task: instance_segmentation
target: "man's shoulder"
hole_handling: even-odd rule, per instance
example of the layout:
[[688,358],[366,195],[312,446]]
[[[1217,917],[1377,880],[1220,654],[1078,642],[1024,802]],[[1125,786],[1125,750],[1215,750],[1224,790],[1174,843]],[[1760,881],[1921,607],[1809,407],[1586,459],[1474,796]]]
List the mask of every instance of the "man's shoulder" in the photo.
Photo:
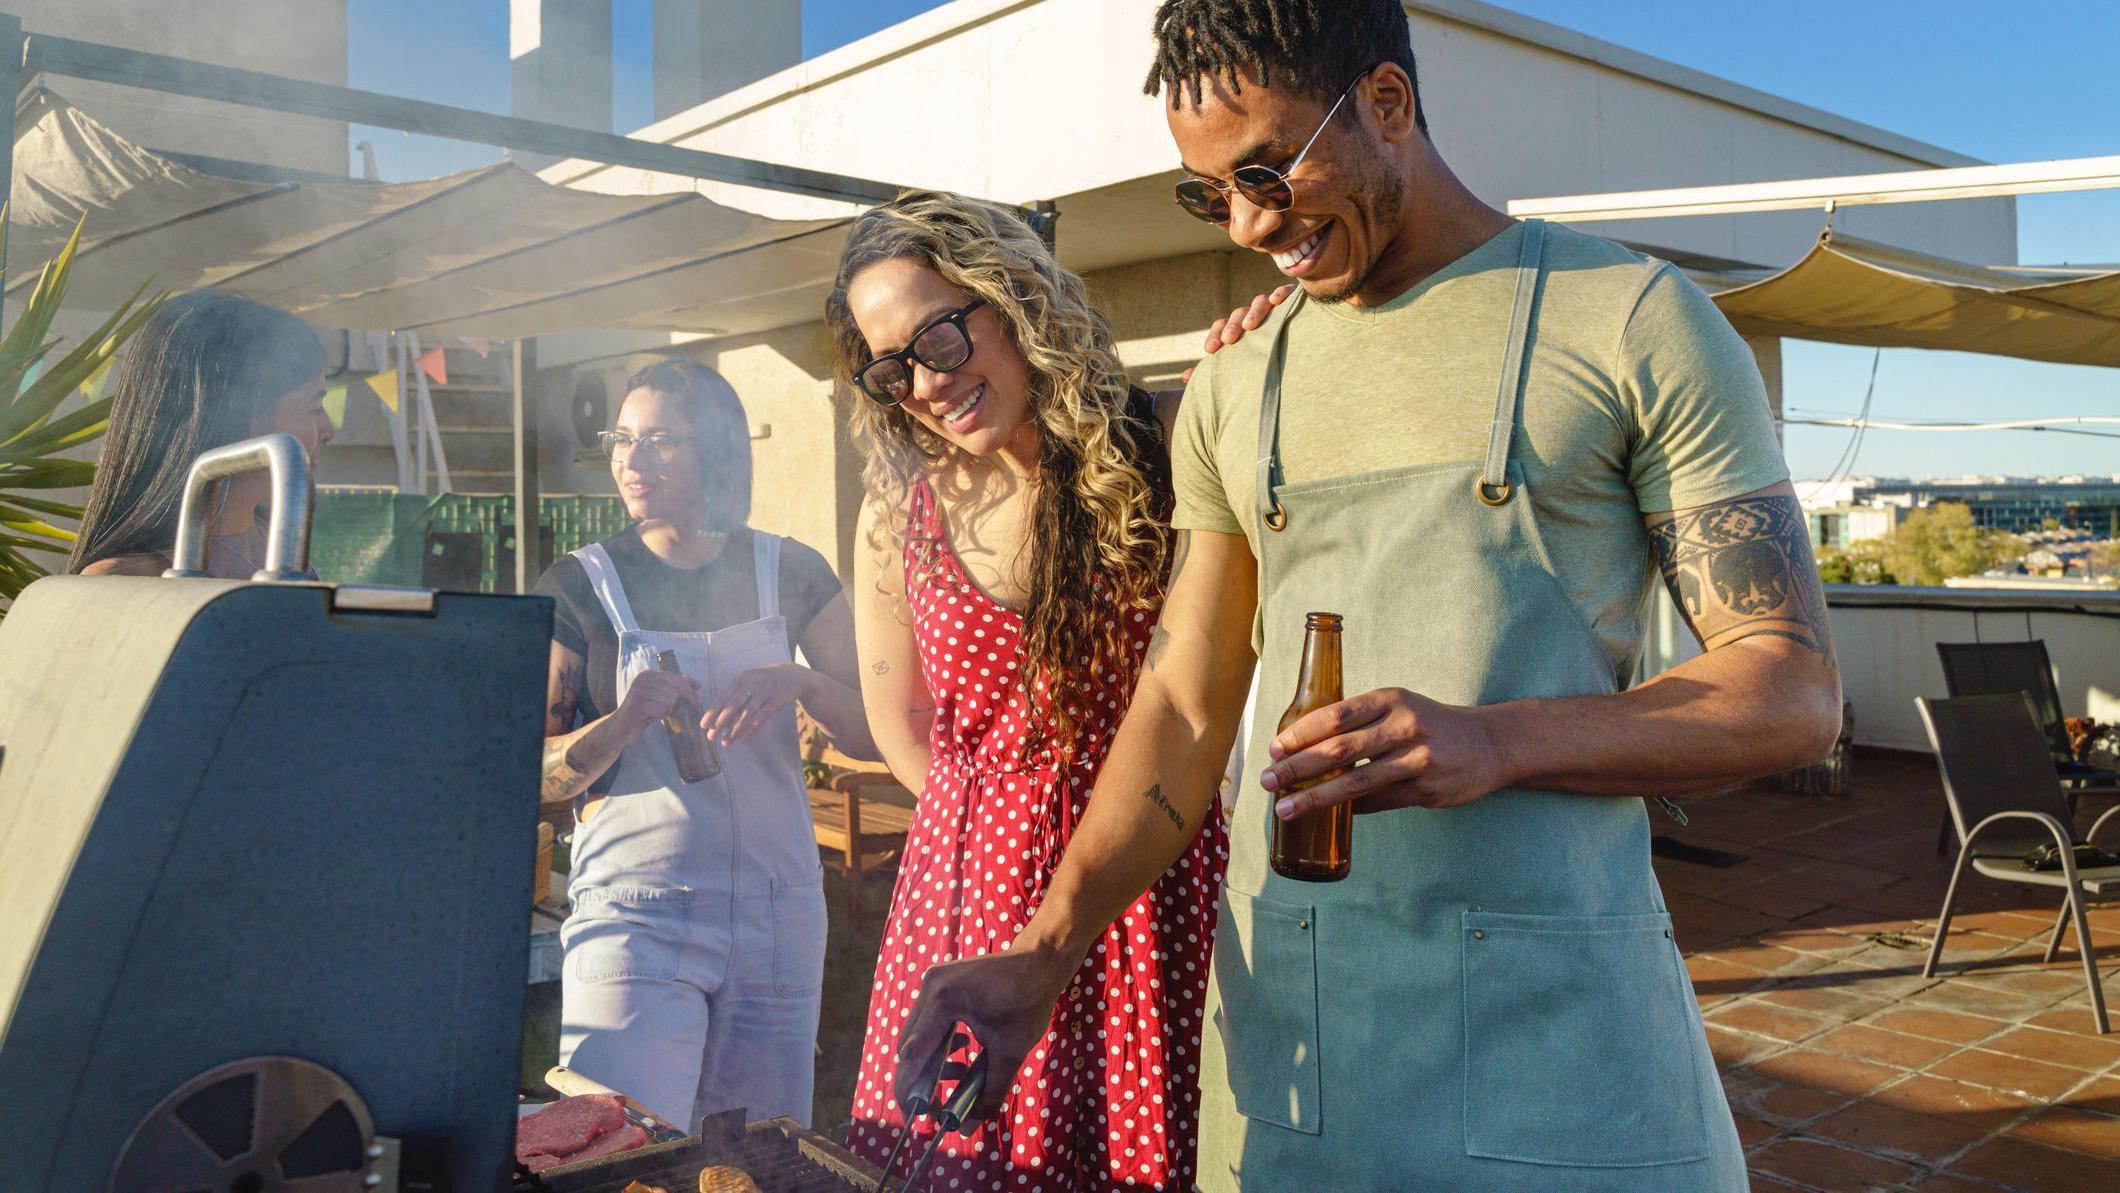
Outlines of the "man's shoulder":
[[1302,304],[1290,300],[1274,310],[1260,327],[1249,332],[1237,343],[1225,346],[1200,361],[1185,391],[1184,405],[1190,406],[1198,399],[1207,399],[1199,404],[1220,421],[1231,403],[1242,397],[1255,402],[1275,341],[1284,325]]
[[1638,295],[1662,271],[1675,268],[1667,261],[1606,238],[1559,225],[1547,224],[1545,255],[1550,279],[1557,279],[1569,288],[1584,293],[1611,293],[1632,296]]

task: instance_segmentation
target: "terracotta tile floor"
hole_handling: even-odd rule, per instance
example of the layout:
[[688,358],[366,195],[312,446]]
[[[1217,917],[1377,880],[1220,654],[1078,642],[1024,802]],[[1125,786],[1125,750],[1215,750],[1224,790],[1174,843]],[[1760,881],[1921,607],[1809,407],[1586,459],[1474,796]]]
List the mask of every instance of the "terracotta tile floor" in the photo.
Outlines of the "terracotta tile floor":
[[[1726,869],[1660,858],[1656,864],[1751,1165],[1754,1189],[2120,1191],[2120,1033],[2096,1036],[2073,934],[2053,964],[2040,961],[2059,904],[2058,893],[1966,877],[1936,980],[1919,975],[1953,861],[1933,851],[1942,804],[1934,763],[1926,756],[1864,750],[1856,757],[1853,794],[1841,799],[1797,797],[1758,785],[1686,802],[1692,824],[1681,830],[1657,814],[1655,830],[1693,844],[1745,854],[1749,860]],[[2115,1020],[2120,1020],[2120,900],[2088,913]],[[2082,830],[2116,799],[2092,794],[2078,806]],[[2099,843],[2120,851],[2119,831]]]

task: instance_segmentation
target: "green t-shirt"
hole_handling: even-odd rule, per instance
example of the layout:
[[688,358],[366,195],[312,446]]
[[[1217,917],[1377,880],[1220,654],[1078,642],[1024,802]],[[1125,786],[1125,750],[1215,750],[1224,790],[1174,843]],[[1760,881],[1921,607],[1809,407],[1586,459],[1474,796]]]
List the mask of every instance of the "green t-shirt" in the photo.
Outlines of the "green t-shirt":
[[[1643,514],[1715,503],[1788,479],[1761,377],[1749,348],[1703,293],[1672,266],[1600,238],[1549,225],[1543,297],[1532,325],[1532,350],[1513,450],[1558,579],[1610,654],[1621,686],[1631,680],[1654,570]],[[1280,437],[1284,483],[1301,483],[1406,466],[1485,459],[1524,233],[1517,223],[1388,303],[1372,308],[1304,303],[1288,330]],[[1185,393],[1173,444],[1177,528],[1247,535],[1256,554],[1255,472],[1259,402],[1273,332],[1290,316],[1286,305],[1265,326],[1203,361]]]

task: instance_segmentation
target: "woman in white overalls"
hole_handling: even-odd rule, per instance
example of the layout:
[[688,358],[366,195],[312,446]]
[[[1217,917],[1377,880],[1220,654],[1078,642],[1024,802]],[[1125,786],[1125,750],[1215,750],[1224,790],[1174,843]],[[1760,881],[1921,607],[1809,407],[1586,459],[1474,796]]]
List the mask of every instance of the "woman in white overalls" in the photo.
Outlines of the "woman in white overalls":
[[[799,702],[850,755],[873,756],[856,680],[851,612],[829,564],[808,546],[747,529],[751,466],[747,419],[735,394],[717,373],[689,361],[664,361],[633,377],[605,449],[633,526],[554,564],[536,589],[556,601],[542,802],[575,806],[562,993],[561,1062],[691,1129],[705,1115],[742,1107],[752,1119],[784,1115],[808,1124],[826,930],[820,867],[801,770],[794,709]],[[662,718],[690,700],[721,757],[720,773],[695,784],[681,779]],[[674,652],[681,674],[656,671],[657,652]]]

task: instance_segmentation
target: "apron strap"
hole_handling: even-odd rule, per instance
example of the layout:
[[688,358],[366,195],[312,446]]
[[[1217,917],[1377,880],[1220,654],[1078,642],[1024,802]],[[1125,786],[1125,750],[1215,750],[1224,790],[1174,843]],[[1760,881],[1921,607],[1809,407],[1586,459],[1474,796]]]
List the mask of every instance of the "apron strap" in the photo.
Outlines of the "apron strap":
[[1282,478],[1278,450],[1278,430],[1286,335],[1295,315],[1305,302],[1308,296],[1300,287],[1282,315],[1274,334],[1266,369],[1258,429],[1258,450],[1255,479],[1255,501],[1258,520],[1267,530],[1278,531],[1285,527],[1286,519],[1277,497],[1277,488]]
[[1538,283],[1542,272],[1544,222],[1529,218],[1525,222],[1508,339],[1504,353],[1488,452],[1476,490],[1481,502],[1497,507],[1512,498],[1513,486],[1507,478],[1507,465],[1522,392],[1525,364],[1529,355],[1529,324],[1536,304]]
[[766,619],[779,616],[779,565],[782,543],[778,536],[753,531],[755,577],[757,588],[759,619]]
[[583,566],[592,587],[617,632],[622,634],[639,631],[614,565],[601,544],[591,544],[571,553]]

